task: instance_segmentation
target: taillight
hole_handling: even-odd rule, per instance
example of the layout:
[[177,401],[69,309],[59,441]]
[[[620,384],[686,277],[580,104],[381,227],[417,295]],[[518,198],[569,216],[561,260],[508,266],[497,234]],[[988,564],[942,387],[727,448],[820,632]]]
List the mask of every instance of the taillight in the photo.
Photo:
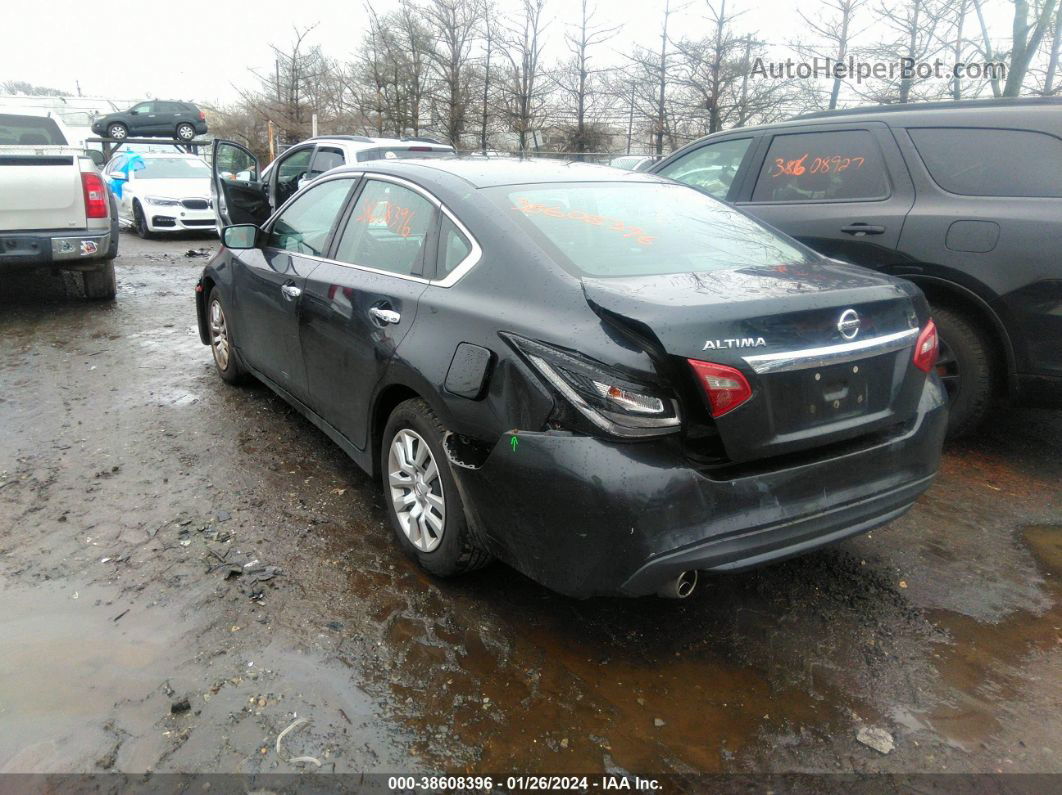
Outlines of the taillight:
[[928,373],[933,369],[937,359],[939,347],[939,342],[937,330],[934,321],[930,318],[918,336],[914,349],[913,362],[918,369]]
[[692,359],[688,359],[709,401],[712,417],[720,417],[744,403],[752,396],[752,389],[744,375],[738,369],[718,364]]
[[84,171],[81,175],[83,189],[86,217],[90,219],[97,218],[106,218],[108,214],[107,190],[102,179],[98,174]]
[[206,117],[205,116],[205,112],[201,111],[200,111],[198,117],[199,115],[199,120],[204,121],[205,121]]

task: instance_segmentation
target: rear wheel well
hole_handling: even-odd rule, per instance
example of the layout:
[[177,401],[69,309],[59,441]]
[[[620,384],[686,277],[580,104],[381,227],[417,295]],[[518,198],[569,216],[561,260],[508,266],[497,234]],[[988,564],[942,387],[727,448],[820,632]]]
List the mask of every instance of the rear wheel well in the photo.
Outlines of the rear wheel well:
[[965,317],[975,325],[986,331],[985,340],[991,347],[994,367],[998,368],[1000,375],[997,381],[997,388],[1004,394],[1011,393],[1013,385],[1014,358],[1009,337],[999,318],[986,305],[962,288],[934,280],[925,280],[904,276],[916,283],[923,292],[931,305],[941,306]]
[[407,400],[422,397],[416,391],[406,385],[396,384],[388,387],[379,395],[374,407],[370,429],[371,459],[373,468],[372,473],[374,479],[379,479],[382,469],[382,465],[380,453],[383,434],[389,417],[396,407]]

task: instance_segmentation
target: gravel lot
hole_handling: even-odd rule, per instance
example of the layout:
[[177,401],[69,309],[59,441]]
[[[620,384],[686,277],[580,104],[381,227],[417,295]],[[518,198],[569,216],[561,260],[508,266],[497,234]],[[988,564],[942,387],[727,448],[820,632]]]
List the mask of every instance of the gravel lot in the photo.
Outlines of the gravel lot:
[[[232,388],[219,381],[195,328],[193,288],[205,259],[185,252],[218,245],[213,237],[146,242],[122,233],[118,301],[105,305],[64,296],[61,278],[4,276],[0,295],[0,772],[271,771],[553,773],[621,771],[644,774],[759,771],[1062,772],[1062,501],[1062,412],[1015,410],[1000,414],[979,438],[949,447],[938,482],[906,517],[871,534],[818,553],[751,573],[715,577],[689,600],[566,600],[499,565],[450,583],[431,580],[406,560],[392,541],[378,488],[314,427],[263,387]],[[887,754],[869,747],[867,728],[888,733]],[[287,733],[277,754],[276,737],[298,717],[310,720]]]

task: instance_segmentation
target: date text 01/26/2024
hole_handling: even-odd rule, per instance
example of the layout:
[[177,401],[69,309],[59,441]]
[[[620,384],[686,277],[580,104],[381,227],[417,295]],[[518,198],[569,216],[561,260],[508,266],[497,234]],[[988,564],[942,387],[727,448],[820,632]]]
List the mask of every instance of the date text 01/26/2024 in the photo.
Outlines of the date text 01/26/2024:
[[657,779],[614,775],[592,776],[555,776],[533,775],[529,776],[508,776],[503,779],[489,776],[393,776],[388,779],[388,788],[393,792],[414,792],[424,790],[432,792],[461,791],[487,791],[503,786],[506,791],[532,791],[547,792],[568,791],[585,792],[590,790],[611,791],[659,791],[662,785]]

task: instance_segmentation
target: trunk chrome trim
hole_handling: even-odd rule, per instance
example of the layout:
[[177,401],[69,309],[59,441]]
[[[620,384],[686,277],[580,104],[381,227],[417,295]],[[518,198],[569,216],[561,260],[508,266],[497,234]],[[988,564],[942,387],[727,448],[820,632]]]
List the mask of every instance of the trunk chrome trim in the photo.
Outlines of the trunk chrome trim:
[[889,334],[848,343],[784,352],[768,353],[744,357],[744,361],[758,374],[798,370],[849,362],[864,358],[898,351],[913,344],[919,333],[919,327]]

